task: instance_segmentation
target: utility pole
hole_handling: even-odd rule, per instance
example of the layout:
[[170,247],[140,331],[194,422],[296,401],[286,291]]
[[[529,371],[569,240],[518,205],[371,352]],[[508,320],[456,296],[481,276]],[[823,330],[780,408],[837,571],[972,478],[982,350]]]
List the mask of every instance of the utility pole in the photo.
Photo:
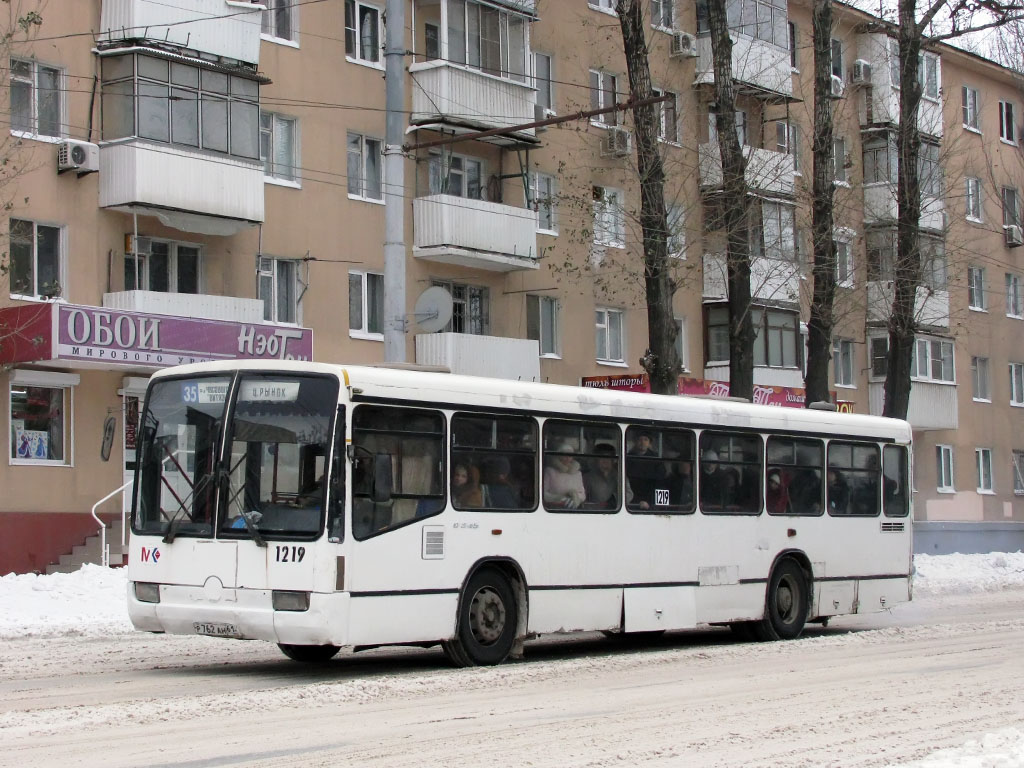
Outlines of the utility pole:
[[386,85],[386,128],[384,158],[385,240],[384,245],[384,347],[386,362],[406,362],[406,257],[404,211],[404,157],[402,145],[405,131],[404,44],[405,25],[404,0],[387,0],[386,7],[385,81]]

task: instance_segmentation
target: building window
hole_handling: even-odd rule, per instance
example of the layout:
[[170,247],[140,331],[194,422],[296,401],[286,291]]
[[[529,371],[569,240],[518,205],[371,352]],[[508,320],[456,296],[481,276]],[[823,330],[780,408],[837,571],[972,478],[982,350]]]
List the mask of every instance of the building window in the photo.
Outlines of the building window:
[[864,184],[882,183],[895,183],[897,172],[897,154],[893,135],[886,132],[879,134],[874,134],[864,140],[863,147],[863,174]]
[[444,287],[451,293],[453,300],[453,313],[452,318],[443,330],[447,332],[461,333],[477,335],[486,335],[490,332],[489,321],[489,290],[485,287],[462,284],[446,281],[435,280],[432,284]]
[[843,48],[842,41],[833,38],[831,41],[831,71],[832,75],[841,79],[845,80],[843,61]]
[[42,64],[36,61],[10,58],[10,124],[12,132],[31,136],[62,137],[63,97],[61,87],[63,75],[62,70]]
[[707,308],[707,318],[706,322],[707,336],[705,347],[707,364],[725,362],[730,361],[729,315],[727,306],[716,306]]
[[788,22],[788,28],[789,32],[788,41],[790,56],[791,69],[797,69],[799,65],[798,48],[798,29],[794,22]]
[[555,187],[555,178],[551,175],[534,172],[531,176],[531,203],[537,214],[537,231],[549,234],[557,234],[556,210],[555,205],[556,198]]
[[953,469],[953,447],[949,445],[936,445],[937,472],[937,490],[940,492],[955,492]]
[[353,133],[347,133],[347,186],[349,196],[360,199],[378,201],[383,200],[381,152],[382,144],[380,140]]
[[[590,80],[590,97],[591,109],[609,109],[617,104],[617,77],[607,72],[590,70],[589,74]],[[617,109],[590,117],[592,122],[600,125],[611,126],[619,125],[621,115]]]
[[839,137],[833,140],[834,150],[833,164],[834,176],[834,182],[844,184],[848,182],[848,177],[847,170],[848,160],[846,148],[846,138]]
[[533,52],[533,84],[537,91],[537,99],[536,104],[547,112],[554,113],[555,109],[553,94],[553,58],[550,54]]
[[264,305],[264,319],[270,322],[294,324],[298,322],[298,261],[293,259],[278,259],[260,256],[259,261],[259,271],[258,294]]
[[1024,495],[1024,451],[1012,451],[1012,467],[1014,482],[1014,491],[1015,495]]
[[836,386],[855,387],[854,350],[854,341],[847,339],[834,339],[833,344],[833,362],[835,382]]
[[989,372],[989,358],[973,356],[971,361],[972,381],[972,394],[973,400],[981,402],[991,402],[991,398]]
[[296,20],[295,15],[298,4],[293,0],[261,0],[261,4],[267,6],[262,15],[262,26],[261,31],[263,35],[282,40],[295,41],[297,37]]
[[999,111],[1000,138],[1009,143],[1015,143],[1016,132],[1015,131],[1013,102],[999,101]]
[[1014,406],[1024,406],[1024,363],[1009,363],[1010,385],[1010,403]]
[[675,93],[652,88],[653,97],[668,97],[666,101],[655,104],[656,118],[658,125],[658,139],[670,143],[679,143],[679,137],[677,110],[677,97]]
[[667,253],[670,258],[686,259],[685,212],[683,206],[674,204],[668,204],[666,214],[666,219],[668,228],[667,237]]
[[468,66],[491,75],[526,82],[526,28],[527,16],[499,9],[491,5],[468,0],[454,0],[448,3],[448,53],[450,61]]
[[32,221],[11,218],[9,222],[9,268],[10,292],[12,296],[38,298],[59,298],[63,293],[62,275],[61,227],[43,225]]
[[895,88],[901,88],[901,78],[899,48],[899,41],[894,38],[888,38],[888,57],[890,81],[891,85]]
[[921,271],[921,284],[933,290],[945,290],[947,286],[947,267],[944,241],[939,238],[922,236],[919,241],[920,245]]
[[145,290],[159,292],[191,294],[200,294],[201,256],[200,248],[196,245],[155,239],[147,237],[133,238],[135,252],[125,253],[124,290]]
[[352,0],[345,0],[345,37],[346,57],[350,60],[375,66],[381,66],[381,43],[382,39],[381,12],[377,7]]
[[985,311],[987,310],[987,299],[985,287],[985,268],[969,266],[968,271],[969,305],[970,309]]
[[559,301],[552,297],[527,294],[527,338],[539,342],[540,356],[545,357],[556,357],[560,356],[559,335]]
[[368,337],[383,340],[384,324],[384,278],[382,273],[360,271],[349,271],[349,335],[355,337]]
[[591,7],[605,11],[614,12],[615,0],[587,0],[587,4]]
[[596,357],[599,362],[607,362],[624,363],[624,312],[618,309],[600,308],[595,311],[596,351]]
[[259,88],[257,80],[143,54],[102,57],[102,135],[104,140],[137,137],[153,141],[207,150],[252,160],[260,159],[261,150],[260,135]]
[[991,449],[985,448],[975,448],[976,460],[977,482],[977,491],[980,493],[993,493],[992,456]]
[[72,388],[80,380],[77,375],[17,370],[12,373],[9,388],[10,402],[10,464],[34,464],[67,465],[71,463],[70,453]]
[[922,198],[927,197],[938,198],[942,193],[942,172],[939,160],[939,145],[931,142],[922,142],[920,147],[919,162],[919,179]]
[[853,252],[849,241],[843,240],[835,240],[836,258],[836,282],[838,286],[850,288],[854,286],[854,273]]
[[891,230],[868,231],[866,238],[867,272],[869,281],[890,281],[894,279],[894,273],[896,258],[895,232]]
[[940,97],[941,89],[939,70],[939,58],[936,54],[930,53],[922,53],[919,57],[919,80],[922,87],[922,94],[923,98],[937,101]]
[[755,366],[770,367],[797,368],[801,366],[801,338],[798,313],[753,307],[751,312],[755,335],[753,349]]
[[[752,258],[762,257],[770,260],[792,262],[796,259],[794,219],[795,206],[787,203],[763,201],[760,206],[754,206],[750,230],[750,245]],[[761,216],[760,227],[756,220],[756,216],[759,211]]]
[[979,123],[979,95],[978,90],[967,86],[962,86],[962,117],[964,127],[976,131],[980,132]]
[[685,371],[689,370],[687,334],[687,324],[685,318],[675,318],[676,330],[676,334],[675,349],[680,362],[681,369]]
[[651,17],[652,25],[659,28],[670,30],[674,30],[674,0],[651,0],[650,5]]
[[266,176],[285,181],[293,182],[298,180],[297,143],[296,139],[297,123],[295,119],[268,112],[262,112],[260,116],[260,152]]
[[1005,277],[1006,295],[1007,306],[1006,311],[1007,316],[1018,318],[1024,317],[1024,295],[1022,295],[1021,275],[1010,273],[1006,273]]
[[965,181],[965,204],[966,218],[971,221],[982,222],[981,186],[981,181],[979,178],[969,177]]
[[954,347],[951,341],[916,339],[911,368],[911,378],[915,380],[948,383],[955,383],[954,372]]
[[594,243],[598,245],[620,248],[625,248],[625,213],[623,203],[622,194],[620,190],[595,185],[592,189],[594,220]]
[[789,123],[785,121],[778,121],[776,124],[776,131],[777,151],[781,153],[790,155],[793,159],[793,163],[794,173],[802,173],[801,169],[799,148],[799,126],[794,123]]
[[449,153],[430,155],[428,170],[430,194],[445,194],[468,199],[483,199],[483,166],[480,160]]
[[887,375],[888,337],[874,337],[869,339],[870,361],[870,369],[871,377],[876,379],[883,378]]
[[[786,0],[730,0],[725,4],[729,30],[773,44],[784,50],[788,50],[790,43]],[[707,30],[707,13],[706,2],[697,2],[698,33]]]

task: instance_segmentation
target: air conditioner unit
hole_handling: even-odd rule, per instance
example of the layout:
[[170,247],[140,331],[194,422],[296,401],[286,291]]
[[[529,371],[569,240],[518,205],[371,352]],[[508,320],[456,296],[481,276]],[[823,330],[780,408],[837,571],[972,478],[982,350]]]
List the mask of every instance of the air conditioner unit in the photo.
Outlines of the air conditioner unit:
[[131,233],[126,233],[125,238],[125,253],[129,255],[137,254],[138,255],[148,255],[152,253],[152,241],[150,237],[140,236],[136,236]]
[[[555,112],[541,104],[535,104],[534,109],[534,120],[537,122],[543,121],[555,116]],[[535,128],[536,131],[542,131],[547,130],[548,126],[543,126]]]
[[863,59],[858,59],[854,61],[851,76],[851,81],[853,84],[860,85],[869,83],[871,79],[871,64]]
[[1015,247],[1024,245],[1024,234],[1020,225],[1009,225],[1004,228],[1005,234],[1005,242],[1008,247]]
[[832,75],[831,80],[831,96],[834,98],[842,98],[844,91],[844,82],[842,78],[836,75]]
[[601,155],[607,157],[623,157],[629,155],[631,147],[631,134],[627,129],[612,127],[607,130],[601,145]]
[[684,32],[675,32],[672,36],[670,51],[670,56],[678,58],[692,58],[697,56],[696,39],[694,35]]
[[58,148],[58,155],[57,164],[59,173],[70,171],[77,171],[78,175],[99,171],[99,149],[96,144],[89,142],[69,139],[61,142]]

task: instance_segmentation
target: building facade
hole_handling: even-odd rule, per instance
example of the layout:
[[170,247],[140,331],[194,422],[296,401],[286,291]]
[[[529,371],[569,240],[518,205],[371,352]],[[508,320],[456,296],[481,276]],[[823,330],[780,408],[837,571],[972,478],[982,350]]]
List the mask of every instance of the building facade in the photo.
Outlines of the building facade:
[[[410,0],[406,7],[404,190],[385,186],[384,2],[351,0],[305,3],[228,0],[49,0],[27,39],[10,43],[5,179],[7,287],[0,296],[0,388],[7,402],[8,460],[0,463],[0,572],[42,570],[96,530],[90,509],[131,480],[140,396],[152,371],[183,361],[241,358],[300,359],[354,363],[383,362],[385,328],[404,325],[407,361],[514,379],[638,386],[647,333],[638,221],[639,192],[629,115],[617,110],[534,128],[533,123],[609,107],[628,98],[628,81],[613,0]],[[924,55],[922,244],[927,257],[909,419],[915,430],[915,515],[920,521],[1024,522],[1024,294],[1019,201],[1022,86],[1011,72],[976,56],[944,47]],[[796,2],[737,0],[730,6],[739,129],[751,188],[756,384],[764,402],[801,406],[809,293],[812,80],[809,7]],[[880,413],[894,247],[898,81],[892,37],[867,14],[841,6],[833,42],[839,302],[833,365],[835,399],[854,412]],[[662,101],[660,123],[685,392],[720,392],[728,380],[727,316],[710,41],[700,4],[652,0],[648,6],[652,80]],[[385,198],[390,190],[403,208],[406,292],[403,316],[389,318],[384,301]],[[440,328],[416,300],[435,285],[452,296],[452,313]],[[97,507],[103,519],[121,518],[121,495]],[[101,455],[101,439],[111,418],[116,436],[106,461]]]

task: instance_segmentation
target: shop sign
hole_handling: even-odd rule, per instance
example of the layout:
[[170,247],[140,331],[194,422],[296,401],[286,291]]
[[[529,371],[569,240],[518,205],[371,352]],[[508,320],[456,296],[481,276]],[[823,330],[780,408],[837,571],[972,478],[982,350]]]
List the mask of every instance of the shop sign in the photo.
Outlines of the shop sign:
[[[805,403],[805,390],[801,388],[778,386],[755,385],[753,400],[754,404],[802,408]],[[649,380],[646,373],[609,376],[584,377],[581,384],[585,387],[641,392],[650,392]],[[729,386],[727,382],[681,377],[678,384],[678,392],[682,395],[725,397],[729,395]]]

